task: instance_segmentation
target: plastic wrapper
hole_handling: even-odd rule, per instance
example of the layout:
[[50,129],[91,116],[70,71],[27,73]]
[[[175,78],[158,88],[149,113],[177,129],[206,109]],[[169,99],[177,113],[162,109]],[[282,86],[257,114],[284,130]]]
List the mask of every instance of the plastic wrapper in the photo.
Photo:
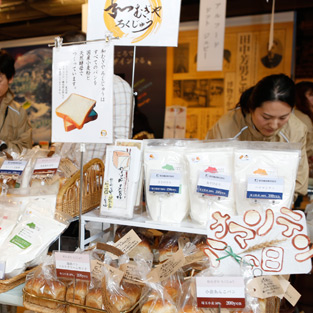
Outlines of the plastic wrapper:
[[20,216],[23,212],[23,209],[20,202],[8,197],[0,197],[0,248],[6,239],[14,228]]
[[[29,307],[31,304],[31,309],[35,311],[39,308],[36,306],[52,309],[57,309],[62,308],[65,306],[57,302],[47,300],[50,299],[64,301],[66,296],[66,290],[67,282],[57,279],[53,256],[48,256],[42,264],[33,272],[27,274],[25,286],[24,290],[29,294],[36,297],[26,296],[24,300],[24,306]],[[28,305],[25,305],[25,300],[27,301]]]
[[167,291],[165,287],[160,283],[149,283],[144,287],[143,292],[144,297],[139,301],[139,305],[141,313],[151,313],[162,312],[177,313],[176,303],[175,302]]
[[162,140],[152,140],[147,142],[144,151],[145,192],[148,211],[151,218],[154,221],[170,223],[180,223],[189,213],[189,196],[186,171],[184,164],[184,155],[188,141]]
[[234,167],[236,205],[237,214],[241,215],[248,210],[255,209],[261,211],[267,209],[279,210],[282,207],[291,208],[294,195],[296,181],[297,171],[301,154],[300,148],[298,144],[284,143],[260,142],[241,142],[239,147],[235,148],[234,156],[235,158]]
[[[218,313],[220,309],[216,308],[202,308],[198,306],[197,298],[196,281],[196,277],[209,277],[216,276],[217,278],[222,276],[220,273],[212,268],[203,271],[198,274],[194,277],[187,279],[184,283],[182,287],[182,291],[178,300],[177,306],[178,312],[193,313],[202,313],[207,312]],[[225,313],[229,312],[230,313],[275,313],[273,312],[266,312],[264,306],[263,301],[251,296],[246,292],[245,301],[245,308],[239,308],[233,309],[227,308],[221,308],[221,312]],[[250,266],[242,265],[242,275],[244,279],[245,285],[251,279],[253,278],[252,269]]]
[[192,220],[203,225],[210,219],[213,212],[218,211],[229,214],[235,214],[235,199],[233,181],[233,154],[234,148],[231,146],[230,141],[223,141],[219,142],[215,141],[209,142],[195,143],[190,145],[185,154],[188,172],[187,172],[190,200],[190,216]]
[[40,258],[52,242],[58,238],[68,225],[68,221],[59,221],[54,218],[40,214],[40,213],[33,209],[30,211],[26,208],[24,213],[10,234],[3,243],[0,248],[0,261],[5,262],[6,263],[5,270],[6,277],[10,278],[23,272],[30,264],[37,265],[41,262]]

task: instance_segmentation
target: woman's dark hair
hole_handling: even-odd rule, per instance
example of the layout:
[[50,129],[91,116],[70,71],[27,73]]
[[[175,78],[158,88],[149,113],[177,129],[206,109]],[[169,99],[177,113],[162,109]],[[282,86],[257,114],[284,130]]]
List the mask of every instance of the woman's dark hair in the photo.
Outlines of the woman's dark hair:
[[295,105],[295,84],[289,77],[284,74],[277,74],[273,75],[267,76],[262,79],[253,87],[251,87],[242,93],[239,103],[238,102],[237,107],[240,107],[244,116],[248,113],[253,112],[256,108],[261,107],[264,102],[269,101],[279,101],[287,103],[292,109]]
[[313,82],[308,81],[304,81],[296,84],[296,107],[297,109],[310,117],[313,123],[313,114],[311,110],[310,109],[307,97],[305,96],[306,92],[311,91],[313,94]]
[[13,76],[14,76],[15,72],[14,64],[15,62],[14,58],[6,51],[4,50],[0,50],[0,72],[6,76],[9,81]]

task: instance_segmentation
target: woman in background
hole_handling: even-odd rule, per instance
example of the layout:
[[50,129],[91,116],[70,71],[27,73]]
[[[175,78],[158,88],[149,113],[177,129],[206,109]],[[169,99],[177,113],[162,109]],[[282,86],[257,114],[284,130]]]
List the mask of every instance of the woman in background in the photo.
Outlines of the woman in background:
[[289,77],[283,74],[266,76],[254,86],[245,91],[240,97],[240,101],[235,109],[228,112],[210,129],[207,135],[207,139],[223,139],[230,138],[237,139],[241,141],[259,141],[280,142],[301,143],[301,158],[297,175],[295,192],[303,195],[307,194],[308,182],[308,161],[306,151],[306,145],[307,127],[293,113],[293,109],[295,105],[295,84]]

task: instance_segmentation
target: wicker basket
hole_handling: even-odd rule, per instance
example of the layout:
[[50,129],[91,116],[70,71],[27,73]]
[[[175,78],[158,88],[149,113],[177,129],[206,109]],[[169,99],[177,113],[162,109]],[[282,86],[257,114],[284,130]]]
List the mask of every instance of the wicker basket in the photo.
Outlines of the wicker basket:
[[[84,165],[83,170],[83,175],[84,179],[83,183],[82,206],[82,213],[85,213],[95,208],[100,205],[102,188],[104,172],[104,165],[102,159],[95,158],[90,161]],[[69,216],[75,217],[79,215],[79,211],[80,183],[80,171],[78,171],[62,185],[58,193],[57,197],[56,210],[71,215]]]
[[12,289],[25,282],[26,276],[29,273],[35,270],[38,267],[35,267],[11,278],[9,279],[4,280],[0,280],[0,293],[3,293],[8,291]]

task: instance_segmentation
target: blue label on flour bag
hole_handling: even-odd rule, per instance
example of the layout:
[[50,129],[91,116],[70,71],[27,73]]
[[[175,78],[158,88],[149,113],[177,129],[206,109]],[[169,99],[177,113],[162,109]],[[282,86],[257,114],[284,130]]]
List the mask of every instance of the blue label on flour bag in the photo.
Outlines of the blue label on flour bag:
[[196,191],[199,193],[215,196],[219,196],[228,197],[229,195],[230,188],[231,184],[231,176],[222,174],[214,173],[201,172],[199,176],[199,178]]
[[174,193],[179,193],[180,191],[181,179],[181,174],[178,172],[167,172],[155,171],[151,171],[149,189],[150,192]]
[[283,196],[284,180],[284,178],[280,177],[249,177],[248,180],[247,194],[247,198],[254,199],[277,200],[282,200]]

